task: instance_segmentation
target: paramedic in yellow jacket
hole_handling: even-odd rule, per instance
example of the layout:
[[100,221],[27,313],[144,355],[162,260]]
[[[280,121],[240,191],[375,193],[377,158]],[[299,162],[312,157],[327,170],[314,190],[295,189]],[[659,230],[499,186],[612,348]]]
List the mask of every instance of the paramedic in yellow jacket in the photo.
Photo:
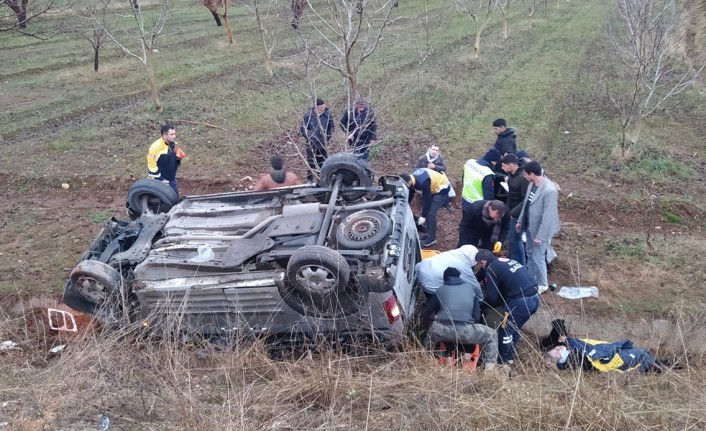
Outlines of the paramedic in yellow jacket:
[[462,179],[463,186],[462,193],[462,209],[465,210],[474,202],[480,200],[491,200],[495,199],[495,177],[494,168],[501,158],[500,154],[495,148],[491,148],[483,157],[477,160],[470,159],[464,164]]
[[425,225],[427,231],[426,236],[421,237],[422,247],[429,247],[436,244],[437,218],[437,213],[447,202],[449,198],[450,184],[448,178],[443,174],[428,168],[421,168],[416,170],[410,175],[402,175],[400,176],[407,184],[410,189],[410,201],[414,194],[415,189],[422,193],[422,207],[421,216],[417,222],[420,225]]
[[181,149],[176,147],[176,134],[175,127],[169,124],[166,124],[161,127],[161,137],[150,145],[147,156],[148,172],[149,177],[163,182],[169,185],[179,196],[176,173],[182,159],[185,155]]

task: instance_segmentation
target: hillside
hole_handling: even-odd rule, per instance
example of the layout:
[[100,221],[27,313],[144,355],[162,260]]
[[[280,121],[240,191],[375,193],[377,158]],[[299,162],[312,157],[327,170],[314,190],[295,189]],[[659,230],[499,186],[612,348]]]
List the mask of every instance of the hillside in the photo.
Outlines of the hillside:
[[[102,412],[114,418],[114,429],[465,429],[464,422],[449,419],[473,413],[474,428],[545,429],[700,429],[704,425],[703,356],[706,269],[701,258],[706,252],[706,128],[706,94],[703,82],[646,121],[639,140],[624,158],[619,152],[620,126],[605,89],[620,83],[607,29],[615,18],[614,2],[602,0],[537,3],[537,12],[528,19],[522,2],[511,4],[508,39],[503,39],[500,15],[494,14],[483,34],[479,59],[473,58],[473,27],[468,17],[456,11],[451,1],[401,0],[377,50],[362,65],[359,78],[363,92],[378,113],[379,141],[370,160],[376,173],[405,173],[432,142],[440,145],[453,180],[459,181],[464,160],[481,156],[493,143],[491,121],[502,116],[518,131],[518,141],[561,187],[560,212],[563,228],[555,243],[560,258],[549,280],[563,286],[598,286],[600,298],[573,302],[549,293],[543,296],[541,312],[529,324],[530,341],[547,332],[550,318],[567,316],[576,332],[611,339],[630,337],[641,345],[687,361],[687,370],[660,376],[589,376],[545,370],[532,342],[522,346],[523,363],[505,380],[438,369],[428,356],[412,347],[405,353],[377,352],[358,360],[336,352],[281,361],[268,358],[262,346],[239,347],[236,355],[212,346],[188,350],[171,342],[143,343],[123,334],[90,334],[57,360],[46,359],[46,349],[62,341],[35,324],[33,315],[60,296],[66,276],[107,217],[124,215],[126,191],[135,179],[144,177],[146,151],[164,121],[174,123],[187,156],[179,172],[181,192],[191,194],[247,189],[266,170],[269,155],[282,153],[293,170],[303,175],[302,144],[296,137],[300,116],[310,102],[309,86],[284,5],[266,17],[269,41],[276,36],[273,77],[265,74],[263,47],[252,10],[241,4],[228,10],[236,41],[229,47],[224,31],[201,4],[179,1],[154,55],[164,111],[154,111],[141,63],[110,46],[103,47],[99,71],[94,73],[92,50],[86,42],[63,34],[46,40],[0,32],[0,196],[0,336],[22,342],[23,352],[4,352],[0,375],[5,384],[0,420],[20,429],[93,429]],[[688,1],[684,60],[696,65],[705,58],[706,1]],[[315,87],[339,119],[348,101],[344,79],[324,67],[315,68]],[[443,249],[456,245],[459,204],[453,213],[440,214]],[[339,129],[333,146],[342,149],[346,138]],[[312,16],[304,14],[303,32]],[[146,11],[157,2],[141,2]]]

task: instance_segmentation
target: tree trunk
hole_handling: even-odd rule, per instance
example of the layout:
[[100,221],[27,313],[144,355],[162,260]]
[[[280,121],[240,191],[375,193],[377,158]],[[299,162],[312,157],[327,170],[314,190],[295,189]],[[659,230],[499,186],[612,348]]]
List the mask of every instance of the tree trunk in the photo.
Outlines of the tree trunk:
[[159,98],[159,94],[158,85],[154,68],[153,54],[150,48],[145,48],[145,66],[148,77],[150,88],[151,96],[154,102],[155,108],[158,112],[162,112],[162,106],[161,102]]
[[506,15],[503,15],[503,39],[507,39],[508,37],[508,20]]
[[269,76],[273,76],[273,61],[271,53],[268,49],[267,42],[265,34],[265,30],[262,24],[261,17],[259,11],[259,0],[254,0],[254,11],[258,28],[259,34],[260,32],[261,41],[265,55],[265,70]]
[[229,42],[229,46],[233,44],[233,36],[231,28],[229,24],[229,22],[225,13],[222,16],[223,19],[225,23],[228,37]]
[[99,68],[99,51],[100,47],[99,46],[95,46],[94,49],[94,71],[97,72]]
[[480,54],[480,47],[481,35],[482,31],[478,30],[477,32],[476,30],[474,49],[474,58],[479,58]]
[[214,18],[217,25],[218,26],[222,26],[222,24],[219,15],[216,11],[211,11],[212,14]]
[[10,1],[5,3],[15,13],[18,23],[19,28],[24,29],[26,28],[27,13],[26,11],[27,3],[28,2],[24,1],[20,3],[14,1]]
[[643,127],[644,122],[643,118],[638,116],[634,122],[633,121],[634,129],[629,140],[631,145],[636,144],[639,140],[641,136],[641,132]]

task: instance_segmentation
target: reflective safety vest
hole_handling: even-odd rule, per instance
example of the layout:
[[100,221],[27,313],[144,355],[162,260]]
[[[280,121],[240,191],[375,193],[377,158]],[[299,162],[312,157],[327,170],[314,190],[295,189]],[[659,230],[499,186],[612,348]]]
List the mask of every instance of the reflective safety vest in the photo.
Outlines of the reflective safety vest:
[[489,167],[478,164],[476,160],[470,159],[464,164],[462,198],[468,202],[472,202],[483,199],[483,192],[482,183],[484,178],[489,175],[493,175],[493,171]]
[[[612,356],[612,358],[600,357],[595,346],[593,350],[585,352],[585,359],[590,362],[593,367],[601,372],[616,371],[621,372],[630,371],[640,367],[639,363],[631,367],[626,367],[623,359],[617,350]],[[583,342],[593,346],[611,345],[614,344],[602,341],[589,339],[581,339]]]

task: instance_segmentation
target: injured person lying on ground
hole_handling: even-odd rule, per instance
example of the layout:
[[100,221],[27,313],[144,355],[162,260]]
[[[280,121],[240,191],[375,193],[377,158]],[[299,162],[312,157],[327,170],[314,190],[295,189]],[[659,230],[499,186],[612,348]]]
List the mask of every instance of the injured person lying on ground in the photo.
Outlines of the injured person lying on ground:
[[630,339],[616,342],[608,342],[589,339],[578,339],[566,335],[565,321],[558,319],[552,322],[552,330],[549,336],[542,340],[541,347],[547,352],[546,359],[547,364],[551,366],[556,365],[558,369],[581,368],[588,371],[606,372],[611,371],[626,372],[636,370],[640,372],[654,372],[659,373],[668,368],[675,368],[669,360],[657,360],[645,349],[635,347]]

